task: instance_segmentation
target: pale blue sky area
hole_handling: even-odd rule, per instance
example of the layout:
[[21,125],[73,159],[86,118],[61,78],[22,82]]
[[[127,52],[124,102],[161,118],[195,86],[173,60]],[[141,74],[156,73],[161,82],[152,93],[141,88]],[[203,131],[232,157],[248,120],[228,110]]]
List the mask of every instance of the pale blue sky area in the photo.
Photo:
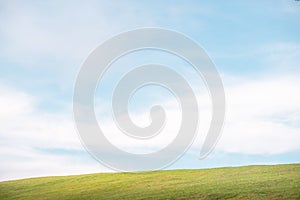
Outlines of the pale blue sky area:
[[[96,162],[81,146],[75,128],[72,115],[72,102],[73,86],[81,65],[92,50],[107,39],[121,32],[144,27],[159,27],[178,31],[190,37],[204,48],[215,64],[223,79],[227,98],[227,115],[222,137],[214,153],[204,160],[197,160],[201,145],[200,141],[184,156],[169,168],[200,168],[239,165],[285,163],[300,162],[300,95],[299,91],[300,59],[300,2],[292,0],[264,1],[255,1],[72,1],[0,1],[0,111],[0,118],[3,123],[0,129],[0,155],[2,160],[0,166],[0,180],[37,176],[97,172],[109,170]],[[97,90],[96,99],[108,99],[112,92],[109,84],[117,81],[117,77],[129,67],[120,70],[122,66],[141,63],[156,59],[156,63],[170,64],[178,71],[186,76],[198,90],[200,96],[205,89],[200,81],[185,68],[190,67],[185,63],[161,52],[144,52],[131,55],[117,63],[105,79],[105,84]],[[136,97],[136,106],[130,105],[133,110],[142,108],[152,99],[160,102],[165,93],[153,87]],[[104,104],[106,108],[97,110],[100,117],[106,117],[108,106]],[[152,91],[157,91],[156,96],[148,95]],[[146,104],[138,104],[144,99]]]

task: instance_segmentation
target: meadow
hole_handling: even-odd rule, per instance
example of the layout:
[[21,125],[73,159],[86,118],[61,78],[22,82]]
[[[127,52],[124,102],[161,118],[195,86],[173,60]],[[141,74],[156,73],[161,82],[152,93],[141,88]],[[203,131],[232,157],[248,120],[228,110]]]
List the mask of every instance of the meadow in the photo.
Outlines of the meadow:
[[33,178],[11,181],[0,182],[0,199],[83,199],[300,199],[300,164],[288,164],[284,165],[255,166],[233,167],[195,170],[165,170],[149,172],[131,173],[102,173],[83,175]]

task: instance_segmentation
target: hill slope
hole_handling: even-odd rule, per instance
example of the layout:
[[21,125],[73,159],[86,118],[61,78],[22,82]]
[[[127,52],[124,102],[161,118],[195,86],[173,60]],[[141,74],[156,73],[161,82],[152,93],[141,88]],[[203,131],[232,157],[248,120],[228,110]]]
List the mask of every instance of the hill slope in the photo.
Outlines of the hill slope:
[[253,166],[196,170],[177,170],[136,173],[105,173],[58,177],[54,177],[36,178],[13,181],[0,182],[0,199],[220,199],[229,198],[238,199],[242,198],[253,199],[300,199],[300,164],[292,164],[290,165],[258,166]]

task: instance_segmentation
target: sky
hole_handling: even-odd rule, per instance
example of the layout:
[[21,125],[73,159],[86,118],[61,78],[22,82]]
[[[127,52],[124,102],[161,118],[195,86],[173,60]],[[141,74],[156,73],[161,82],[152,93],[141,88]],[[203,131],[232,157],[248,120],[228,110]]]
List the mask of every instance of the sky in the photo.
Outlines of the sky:
[[189,150],[176,162],[166,169],[204,168],[261,164],[300,163],[300,36],[300,2],[292,0],[264,1],[104,1],[53,1],[0,1],[0,173],[0,180],[6,180],[41,176],[77,174],[113,171],[95,160],[84,148],[80,141],[73,118],[72,103],[74,83],[81,66],[90,53],[100,44],[113,36],[125,31],[146,27],[159,27],[177,31],[186,35],[203,47],[214,63],[222,78],[226,96],[226,118],[221,137],[214,151],[205,159],[199,161],[199,155],[211,116],[211,103],[203,81],[197,77],[188,64],[182,61],[178,57],[161,52],[146,51],[138,52],[118,60],[102,80],[103,84],[98,87],[95,96],[95,108],[97,116],[110,141],[121,149],[134,153],[143,153],[152,152],[164,147],[174,138],[180,122],[178,105],[172,96],[164,90],[153,86],[136,93],[129,105],[132,120],[142,126],[149,123],[149,106],[158,102],[164,105],[167,111],[168,122],[162,135],[147,141],[136,141],[122,136],[111,118],[109,105],[113,87],[122,74],[138,64],[156,61],[162,64],[171,65],[189,81],[193,88],[197,97],[200,113],[200,125],[198,136]]

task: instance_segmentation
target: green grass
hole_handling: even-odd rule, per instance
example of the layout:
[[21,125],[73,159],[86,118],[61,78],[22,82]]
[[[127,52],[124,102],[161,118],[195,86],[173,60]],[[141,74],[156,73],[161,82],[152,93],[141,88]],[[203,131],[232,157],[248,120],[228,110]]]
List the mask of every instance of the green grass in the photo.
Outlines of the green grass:
[[194,170],[181,170],[161,171],[137,173],[104,173],[84,175],[54,177],[34,178],[12,181],[0,182],[0,199],[102,199],[242,199],[300,199],[300,164],[291,164],[289,165],[255,166]]

